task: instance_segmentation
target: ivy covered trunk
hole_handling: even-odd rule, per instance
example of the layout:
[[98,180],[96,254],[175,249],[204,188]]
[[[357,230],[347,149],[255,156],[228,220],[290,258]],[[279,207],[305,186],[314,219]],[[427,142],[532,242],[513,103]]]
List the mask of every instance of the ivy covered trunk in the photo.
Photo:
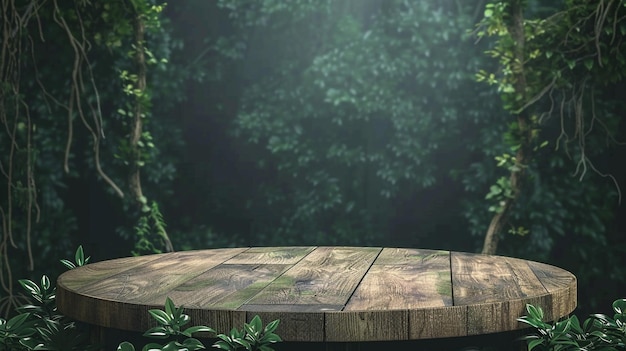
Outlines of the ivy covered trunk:
[[[152,206],[148,206],[148,199],[144,196],[141,181],[141,168],[145,163],[142,156],[145,152],[142,150],[144,134],[143,127],[143,120],[150,107],[150,96],[147,90],[147,69],[145,40],[146,26],[144,19],[144,11],[138,11],[134,21],[135,43],[135,63],[137,71],[137,76],[134,89],[135,101],[133,113],[133,120],[130,135],[130,153],[132,158],[129,163],[130,167],[129,176],[129,187],[132,198],[140,210],[141,215],[135,232],[138,238],[134,254],[142,254],[142,248],[148,248],[148,252],[161,252],[147,237],[148,232],[153,231],[162,242],[165,251],[170,252],[174,251],[173,245],[166,230],[162,215],[157,205],[153,202]],[[151,221],[153,229],[148,229]]]
[[493,216],[485,236],[482,253],[487,254],[495,254],[498,246],[499,237],[507,225],[510,214],[523,188],[527,165],[529,164],[531,150],[530,146],[533,138],[530,113],[524,104],[528,101],[527,93],[529,89],[524,68],[525,56],[525,43],[524,18],[523,14],[524,6],[522,0],[510,0],[506,9],[509,13],[504,16],[506,30],[510,36],[509,44],[511,61],[507,67],[502,67],[502,71],[507,70],[511,72],[509,79],[511,88],[508,94],[506,90],[502,97],[506,100],[508,108],[516,118],[516,122],[511,129],[512,134],[516,140],[512,148],[516,149],[515,156],[511,160],[512,164],[508,167],[509,173],[507,195],[501,199]]

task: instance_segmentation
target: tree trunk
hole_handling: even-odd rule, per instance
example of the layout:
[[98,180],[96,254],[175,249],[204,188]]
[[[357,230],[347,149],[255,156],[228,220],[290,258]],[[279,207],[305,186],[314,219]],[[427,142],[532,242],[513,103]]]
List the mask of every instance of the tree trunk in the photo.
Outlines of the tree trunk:
[[[144,40],[145,40],[145,25],[141,15],[137,15],[135,22],[135,41],[136,47],[135,60],[137,68],[137,80],[135,84],[136,94],[136,99],[133,114],[133,121],[132,130],[130,136],[130,143],[132,159],[130,163],[129,182],[130,192],[134,200],[141,209],[145,213],[144,207],[147,206],[147,200],[143,194],[141,182],[141,174],[140,170],[141,152],[139,145],[142,136],[143,128],[143,123],[142,116],[147,97],[146,92],[146,66]],[[164,242],[166,251],[170,252],[174,251],[173,246],[165,229],[160,227],[158,231]]]
[[500,211],[493,216],[485,236],[482,253],[487,254],[495,254],[498,246],[499,237],[507,225],[510,214],[521,193],[526,175],[526,167],[530,158],[530,144],[532,138],[529,111],[521,108],[527,100],[527,83],[524,69],[525,55],[524,48],[525,42],[523,8],[522,0],[510,0],[508,9],[510,18],[506,25],[515,45],[513,52],[515,62],[514,79],[513,87],[516,95],[522,95],[516,106],[511,110],[515,111],[521,109],[516,115],[520,146],[517,150],[515,157],[515,167],[510,171],[509,180],[512,192],[500,205]]

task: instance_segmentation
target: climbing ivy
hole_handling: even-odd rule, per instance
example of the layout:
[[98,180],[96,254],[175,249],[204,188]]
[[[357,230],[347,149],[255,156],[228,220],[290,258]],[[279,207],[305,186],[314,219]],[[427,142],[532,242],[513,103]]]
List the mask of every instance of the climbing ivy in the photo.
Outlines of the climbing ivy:
[[[172,194],[169,186],[174,176],[177,157],[175,150],[182,144],[175,136],[180,132],[167,118],[160,118],[160,123],[150,124],[155,107],[162,114],[181,98],[180,86],[189,76],[183,68],[175,75],[169,71],[168,61],[179,44],[168,31],[162,12],[165,5],[159,1],[143,0],[113,2],[53,1],[7,1],[0,15],[3,28],[1,70],[0,121],[4,132],[0,134],[0,165],[2,184],[0,192],[1,231],[4,239],[0,248],[2,260],[2,286],[11,305],[13,296],[12,276],[29,276],[28,270],[36,269],[34,256],[43,267],[48,259],[67,255],[74,239],[83,241],[88,234],[76,232],[80,225],[85,230],[85,222],[96,217],[91,211],[103,211],[107,217],[107,204],[77,204],[81,201],[89,201],[93,183],[124,200],[113,202],[116,207],[129,209],[121,222],[119,218],[108,219],[126,228],[133,228],[133,224],[147,219],[154,229],[148,237],[122,229],[129,240],[152,240],[157,250],[171,249],[158,203]],[[162,190],[149,199],[142,192],[153,194],[155,189]],[[160,144],[159,140],[163,135],[172,136]],[[131,174],[144,183],[131,182]],[[162,147],[173,151],[164,155]],[[138,35],[142,26],[143,37]]]
[[[483,253],[495,253],[498,239],[506,226],[513,207],[525,187],[534,155],[539,149],[553,143],[557,152],[560,148],[577,161],[575,172],[581,180],[590,171],[612,179],[619,192],[616,180],[597,169],[590,156],[594,151],[589,148],[596,137],[607,137],[614,140],[616,128],[606,128],[616,123],[615,115],[598,107],[603,91],[623,78],[626,61],[618,51],[624,34],[618,31],[619,23],[625,10],[622,2],[604,1],[593,3],[582,1],[567,1],[561,9],[555,7],[554,14],[548,17],[528,19],[524,17],[527,2],[513,0],[488,3],[485,8],[484,15],[476,35],[480,38],[495,36],[494,46],[485,53],[498,61],[498,72],[479,71],[476,78],[496,87],[504,108],[512,116],[503,137],[510,150],[495,158],[499,166],[507,169],[509,175],[500,177],[490,188],[487,199],[493,201],[490,210],[495,212],[485,238]],[[560,132],[554,141],[548,133],[542,133],[548,123],[560,123]],[[527,234],[529,229],[518,227],[509,232]]]

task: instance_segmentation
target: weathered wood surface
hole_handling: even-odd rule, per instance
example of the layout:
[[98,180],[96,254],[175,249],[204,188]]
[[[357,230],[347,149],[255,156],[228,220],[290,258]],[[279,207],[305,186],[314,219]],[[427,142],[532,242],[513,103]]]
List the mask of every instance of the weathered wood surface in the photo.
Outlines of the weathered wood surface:
[[576,307],[576,278],[569,272],[546,264],[505,257],[419,249],[338,247],[263,247],[189,251],[104,261],[77,268],[61,275],[58,280],[57,301],[59,310],[70,317],[98,326],[143,332],[155,324],[147,314],[148,309],[162,307],[168,295],[178,305],[183,305],[195,324],[205,324],[223,333],[242,324],[258,314],[265,321],[282,319],[277,333],[287,341],[347,341],[408,340],[465,336],[514,330],[523,327],[516,319],[525,314],[525,305],[529,303],[542,307],[550,319],[556,319],[571,313]]

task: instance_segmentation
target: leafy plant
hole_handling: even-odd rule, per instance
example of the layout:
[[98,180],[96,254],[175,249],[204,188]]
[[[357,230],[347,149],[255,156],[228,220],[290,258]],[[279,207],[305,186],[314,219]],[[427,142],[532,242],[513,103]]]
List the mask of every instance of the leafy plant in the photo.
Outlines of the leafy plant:
[[31,304],[26,304],[22,305],[17,308],[18,312],[31,314],[40,319],[54,319],[57,314],[56,301],[56,288],[52,286],[49,278],[45,275],[43,275],[40,281],[40,285],[30,280],[26,279],[19,280],[20,285],[28,292],[33,303]]
[[16,338],[21,346],[8,347],[7,350],[23,349],[32,350],[56,350],[61,351],[88,350],[95,349],[94,345],[89,345],[87,334],[80,330],[75,322],[58,313],[56,305],[56,288],[52,286],[49,278],[45,274],[38,284],[30,280],[24,279],[19,281],[20,285],[29,293],[28,299],[32,302],[16,307],[19,314],[0,326],[0,340],[5,339],[5,346],[14,344]]
[[90,345],[87,334],[79,330],[74,322],[69,322],[63,317],[56,319],[43,319],[39,321],[42,323],[35,323],[42,325],[36,327],[37,332],[31,337],[21,339],[20,344],[24,346],[29,350],[80,351],[97,349],[95,345]]
[[72,262],[66,259],[61,259],[60,262],[67,268],[71,270],[77,267],[82,266],[88,263],[90,257],[85,258],[83,248],[80,244],[75,253],[75,262]]
[[[56,290],[48,276],[42,275],[39,284],[31,280],[25,279],[19,280],[20,285],[27,293],[26,299],[30,302],[18,306],[16,310],[19,314],[8,320],[0,319],[0,350],[52,350],[65,351],[92,350],[97,348],[89,343],[87,334],[82,331],[74,321],[70,320],[58,312],[56,305]],[[75,263],[65,259],[60,262],[69,269],[84,265],[90,258],[85,258],[83,249],[80,245],[75,253]]]
[[578,318],[574,315],[560,321],[552,323],[544,322],[543,309],[527,304],[528,315],[518,319],[519,321],[527,324],[537,329],[538,333],[521,338],[527,342],[528,350],[551,351],[581,350],[588,351],[592,350],[613,351],[626,350],[626,299],[619,299],[614,301],[612,306],[615,313],[613,317],[602,314],[593,314],[581,324]]
[[[166,344],[148,343],[143,347],[141,351],[180,351],[205,349],[204,344],[191,336],[195,333],[201,332],[216,333],[212,328],[205,326],[195,326],[184,328],[190,321],[189,315],[185,314],[182,306],[176,307],[171,299],[167,296],[164,310],[156,309],[149,310],[150,315],[155,319],[158,325],[146,331],[143,335],[150,338],[161,339],[171,339]],[[243,348],[247,350],[272,351],[271,344],[282,341],[280,337],[274,333],[279,324],[279,320],[271,321],[264,329],[260,317],[257,315],[240,330],[233,328],[228,335],[222,334],[216,335],[220,340],[216,341],[213,347],[224,350],[232,351]],[[121,342],[116,351],[135,351],[134,345],[129,342]]]
[[243,330],[238,330],[234,328],[230,331],[229,335],[222,334],[218,335],[219,340],[213,346],[219,349],[230,351],[234,351],[243,347],[244,348],[249,351],[255,350],[266,351],[272,351],[273,349],[270,345],[274,343],[281,342],[282,340],[278,335],[274,333],[279,324],[279,320],[275,320],[267,324],[266,328],[263,328],[261,319],[257,314],[251,321],[250,323],[245,323]]
[[0,350],[12,350],[20,345],[20,341],[29,338],[37,331],[34,329],[31,320],[29,322],[30,314],[26,313],[22,313],[8,320],[0,318]]

